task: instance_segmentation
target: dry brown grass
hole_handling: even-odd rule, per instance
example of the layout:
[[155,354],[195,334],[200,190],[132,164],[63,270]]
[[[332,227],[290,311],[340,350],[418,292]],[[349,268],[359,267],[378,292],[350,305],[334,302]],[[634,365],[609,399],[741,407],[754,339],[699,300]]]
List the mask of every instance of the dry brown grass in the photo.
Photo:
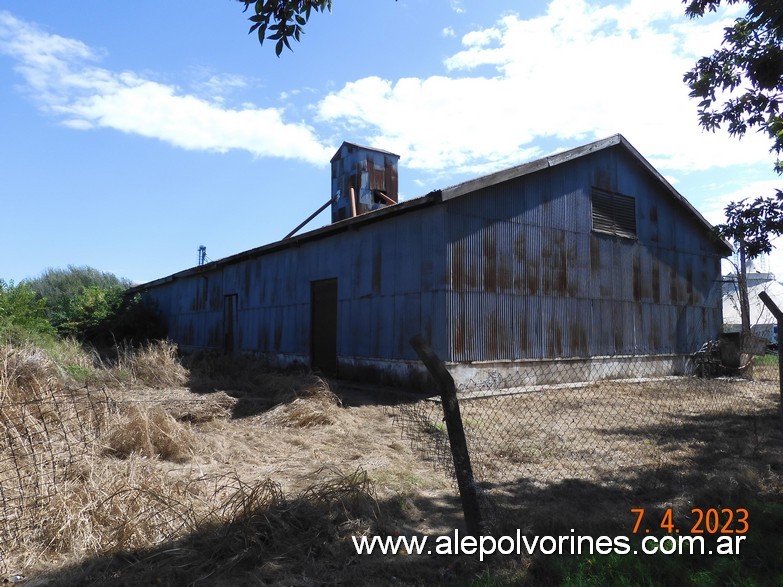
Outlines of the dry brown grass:
[[189,425],[176,421],[161,404],[124,404],[110,420],[104,433],[100,439],[106,454],[120,458],[127,458],[135,454],[151,458],[159,458],[179,463],[186,462],[191,457],[196,441],[195,436]]
[[[350,536],[370,532],[380,514],[368,475],[360,470],[347,474],[322,469],[313,472],[313,482],[297,494],[285,496],[279,484],[269,479],[246,482],[235,474],[207,476],[167,487],[144,462],[137,460],[129,476],[116,476],[122,481],[107,487],[90,486],[83,496],[90,496],[90,502],[76,500],[60,504],[60,516],[47,522],[41,534],[51,549],[91,553],[92,562],[38,574],[35,578],[43,584],[50,579],[62,584],[114,585],[123,583],[183,585],[213,577],[217,584],[252,585],[259,583],[312,584],[312,578],[330,581],[330,568],[345,566],[351,556]],[[327,564],[314,560],[314,552],[319,552]],[[110,555],[124,553],[119,560]]]
[[27,397],[34,397],[51,382],[57,380],[59,374],[55,364],[44,351],[32,345],[26,345],[21,347],[8,345],[0,345],[0,398],[10,401],[18,401]]
[[[220,571],[228,584],[256,584],[259,579],[290,584],[311,584],[304,576],[329,580],[336,571],[344,578],[364,577],[364,571],[353,572],[351,535],[404,527],[404,515],[394,508],[392,517],[382,515],[372,480],[377,475],[384,500],[396,494],[404,484],[386,471],[403,471],[416,461],[380,408],[364,406],[347,410],[325,380],[311,375],[254,373],[247,392],[194,394],[186,388],[169,386],[174,380],[155,379],[160,388],[139,387],[140,368],[128,365],[138,357],[128,353],[120,363],[93,370],[82,389],[45,354],[31,348],[6,350],[0,356],[0,438],[11,435],[17,440],[0,452],[0,473],[16,475],[17,490],[4,481],[0,500],[17,499],[13,511],[6,506],[0,546],[0,577],[21,571],[35,584],[115,584],[120,581],[160,583],[160,567],[170,568],[162,584],[186,584]],[[417,485],[448,490],[448,482],[424,463],[413,477],[442,479]],[[161,358],[164,368],[175,355],[158,350],[150,355]],[[93,396],[97,382],[114,385],[108,391],[98,390],[98,403]],[[253,407],[244,418],[234,408],[244,403]]]
[[168,341],[153,341],[139,348],[135,348],[128,344],[121,344],[116,348],[117,356],[116,361],[109,370],[115,372],[120,380],[127,378],[129,383],[133,385],[141,385],[153,388],[176,387],[184,385],[188,379],[188,371],[183,367],[178,358],[176,345]]
[[[294,399],[277,405],[262,416],[262,421],[267,424],[296,428],[307,428],[317,426],[330,425],[335,423],[335,414],[342,404],[339,398],[331,391],[327,382],[320,378],[314,377],[312,385],[302,390],[293,391]],[[277,392],[276,397],[284,396],[292,392]]]

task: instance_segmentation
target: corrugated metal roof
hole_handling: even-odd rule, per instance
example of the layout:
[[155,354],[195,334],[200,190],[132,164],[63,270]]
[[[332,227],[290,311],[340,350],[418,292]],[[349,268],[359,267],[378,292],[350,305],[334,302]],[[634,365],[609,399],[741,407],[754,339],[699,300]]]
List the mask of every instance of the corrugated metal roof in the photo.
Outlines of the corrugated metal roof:
[[[436,190],[426,195],[351,218],[287,239],[259,247],[199,266],[187,269],[166,277],[133,287],[127,292],[134,293],[183,277],[209,271],[219,267],[235,263],[289,247],[296,247],[305,242],[329,237],[333,234],[375,222],[426,206],[437,204],[472,193],[478,190],[545,169],[553,167],[607,148],[621,146],[659,182],[665,186],[668,192],[696,218],[708,231],[712,231],[713,227],[622,135],[616,134],[608,138],[600,140],[566,151],[468,181],[440,190]],[[722,240],[727,255],[734,250],[729,243]],[[361,147],[347,142],[343,144]]]
[[[619,145],[625,148],[654,178],[665,186],[671,195],[689,211],[710,232],[713,227],[647,160],[620,134],[616,134],[608,138],[600,140],[566,151],[539,159],[455,185],[441,190],[443,201],[462,196],[490,186],[544,169],[553,167],[572,160],[601,150]],[[727,252],[732,253],[733,249],[727,241],[723,240]]]

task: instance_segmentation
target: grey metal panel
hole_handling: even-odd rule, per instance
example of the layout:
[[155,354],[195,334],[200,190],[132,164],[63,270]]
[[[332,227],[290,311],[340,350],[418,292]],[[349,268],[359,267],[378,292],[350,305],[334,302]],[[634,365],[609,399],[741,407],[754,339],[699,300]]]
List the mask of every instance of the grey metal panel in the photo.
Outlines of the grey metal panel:
[[530,226],[525,231],[524,240],[520,240],[520,244],[524,241],[524,280],[525,288],[524,292],[529,295],[540,295],[542,285],[542,231],[540,227]]
[[358,312],[358,300],[348,298],[338,301],[337,323],[338,333],[337,356],[355,356],[356,340],[356,335],[358,332],[358,321],[355,319]]
[[612,299],[620,301],[630,301],[632,298],[632,283],[629,278],[632,273],[632,258],[629,252],[629,245],[620,239],[611,240],[612,248],[612,259],[611,263],[612,279]]
[[510,222],[497,222],[494,227],[495,236],[496,276],[496,285],[498,293],[514,293],[514,273],[515,267],[514,244],[515,237],[520,226]]
[[516,296],[509,294],[501,294],[497,296],[497,302],[495,314],[492,317],[491,327],[495,330],[494,335],[497,339],[496,346],[496,357],[499,359],[511,360],[517,358],[516,345],[515,325],[516,321],[516,309],[515,300]]
[[509,220],[537,227],[541,227],[541,211],[542,191],[538,188],[539,184],[533,181],[529,178],[524,178],[514,182],[515,189],[513,198],[511,202],[511,207]]
[[[438,208],[432,208],[422,215],[423,246],[432,251],[430,258],[434,259],[434,284],[432,288],[443,291],[449,291],[451,282],[450,264],[448,260],[448,245],[447,208],[443,206]],[[428,288],[425,285],[424,279],[422,279],[422,286],[425,292]]]
[[[467,322],[466,317],[464,298],[466,294],[460,291],[455,291],[450,297],[451,301],[449,310],[451,327],[450,331],[451,335],[450,345],[452,350],[451,356],[453,361],[463,361],[468,360],[471,355],[472,351],[472,325]],[[470,327],[471,332],[467,332]]]
[[581,299],[586,299],[594,296],[591,277],[591,239],[588,232],[578,232],[570,234],[574,241],[575,253],[575,257],[569,269],[572,283],[575,288],[575,296]]
[[552,297],[542,297],[541,302],[542,323],[543,331],[543,349],[545,357],[562,357],[567,356],[568,340],[567,328],[565,322],[565,304],[563,300]]
[[382,298],[378,296],[374,296],[369,299],[369,314],[368,321],[366,325],[367,331],[361,340],[365,343],[367,350],[366,356],[377,357],[388,357],[383,351],[382,339],[384,338],[383,318],[388,313],[393,313],[393,308],[388,308],[388,298]]
[[390,255],[393,261],[395,270],[395,290],[399,293],[415,293],[421,291],[421,264],[425,253],[422,244],[422,234],[418,223],[398,223],[395,232],[393,241],[387,242],[386,246],[390,249]]
[[393,358],[400,359],[415,359],[417,355],[409,343],[410,339],[415,335],[419,333],[421,321],[421,303],[420,296],[416,294],[408,294],[395,296],[395,314],[398,318],[395,322],[395,330],[394,334],[395,342],[395,346]]
[[612,299],[613,294],[614,240],[607,237],[593,234],[589,235],[590,247],[590,297],[601,299]]

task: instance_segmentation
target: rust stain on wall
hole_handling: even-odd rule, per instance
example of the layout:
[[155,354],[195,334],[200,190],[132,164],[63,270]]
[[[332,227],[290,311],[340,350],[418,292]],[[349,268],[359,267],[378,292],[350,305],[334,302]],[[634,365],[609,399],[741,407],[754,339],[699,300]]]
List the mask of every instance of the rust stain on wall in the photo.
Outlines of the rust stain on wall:
[[632,264],[633,295],[634,301],[641,301],[642,295],[642,282],[640,258],[638,249],[635,249],[633,253]]
[[514,288],[515,292],[522,293],[525,287],[525,282],[524,278],[525,270],[525,253],[526,241],[524,233],[516,237],[513,242],[513,255],[516,269],[517,269],[514,275]]
[[574,321],[570,324],[570,339],[572,355],[575,356],[587,356],[587,351],[588,347],[587,342],[587,334],[582,324],[576,321],[581,319],[581,317],[573,317]]
[[498,284],[498,289],[506,291],[512,289],[513,285],[513,272],[510,259],[506,256],[500,256],[497,270]]
[[661,337],[660,332],[660,326],[659,322],[655,320],[651,320],[650,328],[651,344],[654,349],[660,348]]
[[651,279],[652,281],[652,298],[654,303],[660,303],[660,263],[657,258],[653,258],[652,263]]
[[520,357],[523,358],[528,356],[528,341],[527,322],[523,313],[517,319],[518,345]]
[[484,323],[484,340],[485,348],[488,357],[498,357],[498,333],[497,314],[493,313]]
[[600,250],[600,241],[595,237],[591,235],[590,242],[590,255],[591,269],[592,273],[598,273],[600,270],[601,257]]
[[562,332],[560,323],[556,321],[549,321],[549,330],[548,328],[549,335],[547,344],[549,356],[556,357],[563,356],[563,349]]
[[679,304],[679,297],[678,278],[676,270],[673,263],[669,270],[669,280],[670,298],[670,302],[674,305]]
[[497,292],[496,256],[496,244],[494,234],[489,231],[485,231],[482,241],[482,247],[484,270],[484,291],[489,292]]
[[453,288],[457,291],[463,291],[465,286],[464,265],[464,246],[462,242],[455,242],[452,248],[452,280]]
[[565,243],[565,233],[561,231],[557,231],[553,236],[548,244],[543,247],[542,254],[542,260],[545,268],[544,272],[543,293],[546,295],[558,294],[564,297],[568,292],[568,277],[567,262],[568,252]]
[[527,290],[530,295],[534,295],[538,293],[539,287],[539,275],[540,261],[536,258],[530,258],[525,265],[525,273]]
[[658,243],[659,241],[658,209],[656,205],[651,205],[649,214],[650,230],[650,240],[654,243]]
[[463,355],[465,350],[465,319],[464,312],[458,312],[454,317],[454,326],[453,335],[454,339],[453,341],[455,356],[460,359]]

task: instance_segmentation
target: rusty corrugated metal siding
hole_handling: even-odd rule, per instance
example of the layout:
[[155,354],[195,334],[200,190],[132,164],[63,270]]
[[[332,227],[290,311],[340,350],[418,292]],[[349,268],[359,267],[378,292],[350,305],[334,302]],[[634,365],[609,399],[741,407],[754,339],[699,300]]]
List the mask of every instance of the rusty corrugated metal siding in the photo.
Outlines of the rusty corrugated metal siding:
[[[452,199],[441,194],[406,209],[407,202],[363,220],[348,221],[316,237],[298,237],[267,250],[254,251],[163,280],[144,291],[147,298],[155,300],[168,323],[170,336],[186,348],[232,349],[260,354],[278,363],[310,365],[314,282],[337,280],[337,363],[351,368],[358,377],[369,363],[417,362],[408,339],[421,332],[441,357],[452,362],[485,362],[645,353],[689,353],[719,331],[721,319],[720,260],[723,250],[711,239],[697,214],[676,198],[658,176],[621,144],[549,166],[538,161],[524,173],[496,181],[462,184]],[[592,189],[634,198],[636,240],[592,231]],[[371,186],[381,181],[380,165],[365,158],[353,162]],[[396,175],[384,167],[383,182],[396,182]]]
[[287,356],[293,361],[309,364],[310,346],[310,283],[336,277],[338,284],[338,354],[343,357],[362,357],[412,360],[417,357],[407,341],[420,331],[429,337],[438,352],[446,356],[446,290],[448,286],[448,271],[438,260],[445,258],[444,208],[436,207],[341,233],[328,239],[306,243],[169,282],[149,290],[146,295],[156,303],[167,321],[170,337],[190,349],[222,349],[226,332],[224,296],[237,295],[234,339],[238,351]]
[[399,156],[383,151],[344,142],[332,159],[332,195],[340,195],[332,206],[332,221],[336,222],[351,216],[350,194],[353,189],[355,200],[356,213],[361,214],[384,207],[388,204],[374,194],[378,189],[394,202],[398,202],[398,172],[397,167]]
[[[451,360],[459,362],[590,356],[641,353],[693,352],[701,342],[715,336],[720,326],[719,287],[721,253],[703,229],[660,185],[619,149],[610,149],[565,164],[493,186],[448,202],[449,260],[452,287],[451,312],[455,322],[450,330]],[[638,239],[634,240],[591,232],[590,196],[593,187],[635,197]]]

